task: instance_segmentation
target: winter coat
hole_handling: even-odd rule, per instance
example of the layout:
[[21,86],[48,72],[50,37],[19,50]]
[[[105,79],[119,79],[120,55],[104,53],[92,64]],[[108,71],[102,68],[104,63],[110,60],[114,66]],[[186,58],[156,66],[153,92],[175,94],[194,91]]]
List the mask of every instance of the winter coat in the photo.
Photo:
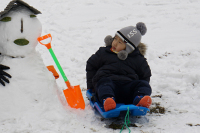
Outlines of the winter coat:
[[145,80],[149,82],[150,80],[151,75],[151,71],[149,66],[145,58],[144,57],[137,48],[131,53],[130,53],[126,59],[127,60],[120,60],[117,56],[117,54],[111,51],[111,46],[106,46],[108,47],[100,47],[98,51],[89,58],[87,62],[86,69],[87,75],[86,73],[87,79],[87,88],[90,89],[94,89],[95,86],[98,81],[102,78],[107,77],[111,79],[112,80],[125,80],[129,81],[136,80]]

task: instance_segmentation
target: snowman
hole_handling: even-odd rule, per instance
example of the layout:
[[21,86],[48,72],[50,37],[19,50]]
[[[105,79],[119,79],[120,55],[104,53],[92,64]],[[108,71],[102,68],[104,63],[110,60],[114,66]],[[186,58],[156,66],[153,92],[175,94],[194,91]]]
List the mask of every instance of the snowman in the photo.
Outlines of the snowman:
[[[34,113],[41,112],[47,112],[50,110],[55,110],[60,103],[57,97],[56,92],[58,88],[54,77],[56,73],[52,67],[48,70],[44,64],[40,54],[34,49],[38,45],[37,39],[41,34],[42,30],[42,26],[40,22],[37,18],[37,14],[40,14],[40,11],[30,6],[26,3],[20,0],[12,0],[5,9],[4,11],[0,12],[0,63],[11,68],[6,71],[13,77],[9,79],[10,83],[5,86],[0,85],[0,119],[1,125],[6,123],[1,123],[10,120],[18,120],[27,119],[31,121],[43,118],[40,115],[43,113],[36,114]],[[50,69],[54,71],[54,75],[49,71]]]

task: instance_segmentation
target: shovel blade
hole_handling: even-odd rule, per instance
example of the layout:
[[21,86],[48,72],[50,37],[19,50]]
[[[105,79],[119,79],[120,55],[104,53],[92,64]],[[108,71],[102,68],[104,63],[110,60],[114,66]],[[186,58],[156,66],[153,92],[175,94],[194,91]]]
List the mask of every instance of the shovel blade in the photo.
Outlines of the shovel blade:
[[85,109],[85,104],[82,94],[81,90],[79,85],[75,86],[74,86],[64,90],[63,91],[64,94],[67,102],[68,104],[71,108],[74,108],[79,109],[77,108]]

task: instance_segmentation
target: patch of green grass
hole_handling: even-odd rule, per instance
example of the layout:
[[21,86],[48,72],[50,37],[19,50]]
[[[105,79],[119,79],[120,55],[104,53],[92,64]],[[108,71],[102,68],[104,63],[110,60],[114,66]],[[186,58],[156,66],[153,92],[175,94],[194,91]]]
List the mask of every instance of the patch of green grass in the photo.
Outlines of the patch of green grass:
[[193,126],[200,126],[200,124],[192,125],[194,124],[189,123],[185,124],[192,127]]
[[154,103],[151,105],[155,105],[155,107],[150,107],[150,111],[151,115],[152,113],[156,113],[165,114],[166,110],[165,108],[160,106],[160,103]]
[[[122,128],[124,124],[117,124],[113,122],[113,124],[112,122],[109,126],[108,124],[108,128],[114,129],[114,130],[118,129],[122,129]],[[129,128],[130,127],[139,127],[135,124],[130,124]],[[126,126],[124,126],[124,129],[126,129]]]
[[160,99],[162,96],[162,94],[158,95],[150,96],[153,98],[159,97]]

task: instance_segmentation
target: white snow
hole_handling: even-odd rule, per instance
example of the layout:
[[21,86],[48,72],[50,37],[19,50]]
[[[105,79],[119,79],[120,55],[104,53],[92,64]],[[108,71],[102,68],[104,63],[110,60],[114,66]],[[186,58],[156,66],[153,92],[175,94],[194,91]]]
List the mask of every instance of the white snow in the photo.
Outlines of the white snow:
[[[73,109],[67,106],[63,96],[62,91],[66,86],[61,76],[56,80],[58,87],[48,90],[45,87],[44,90],[33,89],[33,85],[25,82],[30,78],[24,79],[23,84],[19,83],[11,88],[4,87],[0,87],[0,96],[2,100],[0,102],[0,132],[5,133],[88,133],[96,132],[99,133],[117,133],[121,130],[114,130],[106,127],[106,123],[110,123],[114,120],[107,120],[101,121],[101,117],[90,107],[89,102],[86,97],[86,74],[85,69],[87,60],[100,46],[104,46],[104,39],[106,35],[114,35],[116,31],[126,26],[134,25],[138,22],[144,22],[148,29],[146,35],[142,36],[142,41],[148,45],[148,49],[146,57],[152,70],[151,84],[153,91],[151,96],[162,95],[162,97],[152,97],[153,103],[160,103],[160,106],[166,109],[165,114],[148,113],[146,116],[139,118],[131,118],[132,123],[136,123],[140,127],[130,127],[132,132],[145,133],[198,133],[200,129],[200,110],[199,106],[200,94],[199,87],[200,89],[200,41],[199,37],[200,29],[200,0],[168,0],[164,1],[154,0],[148,0],[144,1],[136,0],[132,1],[128,0],[55,0],[23,0],[43,13],[37,16],[43,27],[42,36],[49,33],[53,36],[52,47],[65,73],[72,85],[80,85],[82,90],[86,106],[85,110]],[[56,67],[52,58],[45,46],[38,44],[35,50],[42,55],[33,63],[41,63],[41,58],[46,66],[53,64]],[[0,5],[0,11],[4,10],[9,1],[3,0]],[[32,71],[40,73],[46,70],[45,68]],[[42,79],[34,79],[35,81],[40,83]],[[26,86],[26,89],[20,89],[20,86]],[[16,73],[11,69],[6,72]],[[16,112],[10,110],[15,107]],[[23,68],[25,64],[19,64]],[[19,109],[14,105],[20,105]],[[52,76],[49,72],[49,79]],[[128,132],[127,129],[122,132]],[[31,64],[31,61],[26,62]],[[23,73],[18,73],[19,76]],[[35,53],[33,52],[30,57]]]

